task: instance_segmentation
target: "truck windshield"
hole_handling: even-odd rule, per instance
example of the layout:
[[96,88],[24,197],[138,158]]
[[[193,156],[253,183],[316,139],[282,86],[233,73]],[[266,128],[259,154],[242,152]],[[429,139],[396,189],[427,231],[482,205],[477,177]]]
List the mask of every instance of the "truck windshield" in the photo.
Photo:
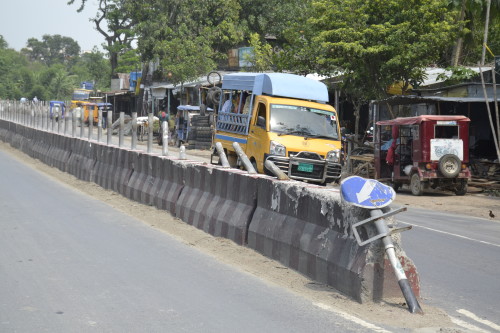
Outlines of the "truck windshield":
[[288,134],[302,136],[308,138],[323,138],[327,139],[338,140],[338,135],[336,118],[334,112],[301,106],[272,104],[270,111],[270,131],[284,135]]

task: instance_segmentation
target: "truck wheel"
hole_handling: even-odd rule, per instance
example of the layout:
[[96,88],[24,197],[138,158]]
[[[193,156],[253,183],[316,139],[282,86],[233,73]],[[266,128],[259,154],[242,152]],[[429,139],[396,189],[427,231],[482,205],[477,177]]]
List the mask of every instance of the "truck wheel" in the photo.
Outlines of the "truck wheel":
[[459,173],[460,172],[461,162],[459,158],[455,155],[451,154],[446,154],[439,159],[438,168],[442,175],[447,178],[452,178],[456,177]]
[[455,191],[455,194],[459,196],[462,196],[466,194],[468,189],[468,181],[465,179],[461,179],[463,180],[460,180]]
[[414,173],[411,177],[410,186],[411,191],[413,195],[418,196],[422,195],[423,193],[423,182],[421,182],[418,173]]

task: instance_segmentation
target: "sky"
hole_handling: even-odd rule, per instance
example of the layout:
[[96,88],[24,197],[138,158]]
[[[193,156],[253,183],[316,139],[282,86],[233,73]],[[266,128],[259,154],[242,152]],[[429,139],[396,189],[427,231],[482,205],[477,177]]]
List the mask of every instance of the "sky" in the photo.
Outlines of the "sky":
[[26,46],[27,39],[34,37],[41,41],[43,35],[47,34],[52,35],[60,35],[66,37],[70,37],[78,43],[82,51],[90,51],[95,45],[102,51],[101,45],[104,41],[104,37],[95,29],[93,24],[89,22],[89,18],[93,18],[97,12],[98,4],[98,0],[87,0],[85,10],[80,13],[76,12],[81,2],[80,0],[76,0],[74,5],[67,5],[68,0],[0,0],[1,15],[0,24],[0,33],[8,43],[8,47],[18,51]]

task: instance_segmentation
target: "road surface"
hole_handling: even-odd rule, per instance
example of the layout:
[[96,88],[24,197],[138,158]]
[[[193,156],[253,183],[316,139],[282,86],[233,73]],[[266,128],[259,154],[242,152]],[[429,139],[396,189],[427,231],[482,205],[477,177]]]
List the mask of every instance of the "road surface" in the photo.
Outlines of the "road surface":
[[421,279],[421,292],[425,303],[440,307],[446,310],[456,323],[469,330],[500,331],[500,223],[484,219],[461,215],[457,215],[414,208],[410,208],[408,211],[397,215],[397,219],[402,226],[413,225],[413,229],[403,233],[403,247],[408,255],[415,263]]
[[254,276],[222,263],[190,246],[74,189],[56,181],[21,163],[0,150],[0,303],[0,332],[275,332],[388,332],[383,328],[346,315],[338,315],[284,289],[267,283]]

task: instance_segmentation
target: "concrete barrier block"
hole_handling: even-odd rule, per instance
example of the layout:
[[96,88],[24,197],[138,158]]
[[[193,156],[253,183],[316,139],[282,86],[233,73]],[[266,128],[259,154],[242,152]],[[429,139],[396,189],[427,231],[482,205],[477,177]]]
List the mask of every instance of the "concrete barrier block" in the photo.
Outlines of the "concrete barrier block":
[[90,142],[76,138],[71,139],[75,140],[74,145],[74,150],[68,160],[67,165],[67,172],[72,174],[79,179],[86,181],[93,181],[94,177],[94,169],[97,157],[95,152],[94,145]]
[[231,170],[214,168],[213,166],[187,165],[185,173],[185,185],[180,196],[175,209],[176,216],[186,222],[215,236],[227,238],[241,245],[246,243],[247,231],[257,200],[256,182],[254,178]]
[[153,196],[153,205],[159,209],[166,210],[175,215],[175,207],[184,186],[184,168],[180,165],[169,158],[163,157],[158,157],[155,170],[155,179],[152,190]]
[[115,171],[113,179],[112,190],[121,194],[127,197],[127,191],[129,182],[134,170],[135,165],[134,162],[136,159],[137,152],[126,149],[121,149],[117,147],[114,147],[115,152],[115,156],[117,168]]
[[116,168],[113,157],[114,151],[113,147],[105,146],[107,145],[95,142],[94,145],[96,153],[95,173],[94,182],[102,187],[106,189],[111,189],[112,185],[113,176],[113,172]]
[[128,183],[127,188],[127,197],[132,200],[148,205],[152,205],[152,197],[149,192],[148,192],[153,185],[154,181],[153,170],[153,156],[149,154],[144,153],[140,153],[135,156],[134,161],[134,165],[133,172]]

